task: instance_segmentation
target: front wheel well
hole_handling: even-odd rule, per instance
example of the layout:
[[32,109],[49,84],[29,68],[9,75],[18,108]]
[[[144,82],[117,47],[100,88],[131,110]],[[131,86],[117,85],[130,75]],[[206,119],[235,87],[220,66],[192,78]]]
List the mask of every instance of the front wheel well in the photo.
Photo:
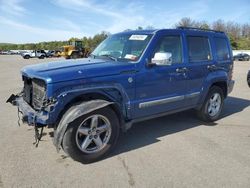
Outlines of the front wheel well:
[[212,88],[214,86],[220,87],[223,91],[224,98],[228,97],[227,96],[227,83],[224,81],[218,81],[220,82],[216,82],[212,84],[210,88]]
[[[99,99],[104,100],[111,102],[115,102],[108,97],[102,94],[98,93],[87,93],[89,94],[80,95],[74,98],[67,103],[64,107],[59,114],[57,118],[57,120],[54,126],[55,130],[56,129],[60,120],[63,116],[66,111],[71,107],[77,104],[87,101]],[[113,103],[115,104],[111,104],[110,106],[114,111],[117,115],[120,121],[121,121],[120,124],[121,126],[123,122],[123,118],[122,112],[117,104],[118,103]]]

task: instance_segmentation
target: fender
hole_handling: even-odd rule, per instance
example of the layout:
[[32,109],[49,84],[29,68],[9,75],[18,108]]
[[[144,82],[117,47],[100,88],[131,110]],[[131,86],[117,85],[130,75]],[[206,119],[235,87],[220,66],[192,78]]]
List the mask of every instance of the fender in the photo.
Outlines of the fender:
[[66,105],[70,103],[74,98],[85,95],[91,93],[98,93],[104,96],[106,96],[106,98],[111,99],[108,101],[116,102],[116,101],[113,95],[116,95],[111,91],[115,91],[120,93],[121,95],[121,101],[117,101],[119,104],[122,115],[128,119],[131,117],[131,108],[130,100],[127,94],[121,85],[117,84],[103,84],[99,85],[94,85],[88,86],[80,85],[72,87],[61,88],[55,92],[54,97],[55,98],[57,102],[54,107],[54,109],[51,113],[50,120],[49,124],[54,124],[57,120],[61,111],[57,109],[64,109]]
[[87,114],[98,109],[100,109],[109,105],[113,104],[113,102],[111,102],[103,100],[93,100],[85,102],[84,102],[77,105],[71,107],[64,115],[60,121],[57,128],[54,132],[54,139],[53,141],[56,148],[58,152],[61,147],[61,145],[63,138],[63,137],[68,126],[68,125],[76,119],[83,115]]

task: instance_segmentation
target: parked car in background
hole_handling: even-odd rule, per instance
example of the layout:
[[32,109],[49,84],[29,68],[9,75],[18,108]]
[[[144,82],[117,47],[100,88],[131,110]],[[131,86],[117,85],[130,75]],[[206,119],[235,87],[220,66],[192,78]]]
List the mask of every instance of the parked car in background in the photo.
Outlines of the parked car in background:
[[17,54],[17,51],[7,50],[9,51],[0,51],[0,54],[3,55],[13,55]]
[[233,57],[234,60],[241,61],[249,61],[250,59],[250,55],[249,55],[245,53],[241,53],[239,54],[238,54],[234,56]]
[[21,53],[21,56],[25,59],[33,58],[37,58],[42,59],[46,57],[46,53],[42,50],[33,50],[35,51]]
[[[62,148],[69,156],[78,161],[85,163],[93,162],[105,156],[116,145],[120,132],[129,129],[133,123],[189,109],[195,109],[199,117],[204,121],[211,122],[218,120],[222,111],[224,100],[233,89],[234,83],[232,79],[233,67],[233,58],[229,40],[224,32],[194,28],[179,28],[177,29],[143,30],[123,32],[109,36],[93,51],[89,58],[77,60],[69,60],[58,63],[54,62],[26,66],[22,69],[23,89],[21,93],[16,95],[12,94],[7,101],[17,106],[23,115],[23,121],[35,127],[37,136],[39,128],[46,126],[54,129],[54,143],[57,149]],[[41,138],[42,133],[36,137]]]
[[248,71],[247,80],[248,85],[250,88],[250,70]]
[[4,55],[8,55],[8,51],[3,51],[2,54]]
[[56,54],[55,50],[48,50],[46,54],[47,54],[47,57],[55,57],[56,55]]
[[8,51],[8,55],[14,55],[18,53],[10,50]]

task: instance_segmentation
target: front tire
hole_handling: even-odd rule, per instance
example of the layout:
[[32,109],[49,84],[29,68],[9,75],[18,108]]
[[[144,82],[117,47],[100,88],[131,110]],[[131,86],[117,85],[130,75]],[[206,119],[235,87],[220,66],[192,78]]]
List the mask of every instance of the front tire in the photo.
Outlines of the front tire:
[[25,59],[29,59],[31,57],[29,55],[25,55],[24,58]]
[[72,158],[77,161],[84,163],[89,163],[94,162],[101,159],[113,149],[117,142],[119,135],[119,121],[117,116],[115,112],[109,107],[104,107],[106,108],[99,109],[88,114],[80,117],[73,121],[68,127],[65,133],[62,144],[63,150]]
[[216,86],[212,86],[214,87],[211,87],[205,100],[203,104],[201,109],[198,111],[197,112],[200,119],[206,122],[212,122],[218,120],[220,116],[223,106],[224,102],[224,98],[223,91],[220,87]]
[[77,59],[79,56],[80,55],[76,52],[74,52],[70,55],[70,59]]

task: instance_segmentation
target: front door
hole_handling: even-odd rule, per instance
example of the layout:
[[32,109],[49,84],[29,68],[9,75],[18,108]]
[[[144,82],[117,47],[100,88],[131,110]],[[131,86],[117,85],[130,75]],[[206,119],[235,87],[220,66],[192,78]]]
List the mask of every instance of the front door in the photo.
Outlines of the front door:
[[186,64],[183,60],[182,35],[172,34],[165,35],[159,36],[158,41],[155,45],[152,56],[150,58],[154,57],[155,53],[160,52],[171,54],[172,59],[170,65],[157,65],[150,67],[145,66],[145,68],[138,73],[136,77],[136,101],[134,105],[135,109],[134,118],[148,117],[148,115],[159,114],[164,112],[173,111],[184,107],[186,103],[185,103],[186,81]]

